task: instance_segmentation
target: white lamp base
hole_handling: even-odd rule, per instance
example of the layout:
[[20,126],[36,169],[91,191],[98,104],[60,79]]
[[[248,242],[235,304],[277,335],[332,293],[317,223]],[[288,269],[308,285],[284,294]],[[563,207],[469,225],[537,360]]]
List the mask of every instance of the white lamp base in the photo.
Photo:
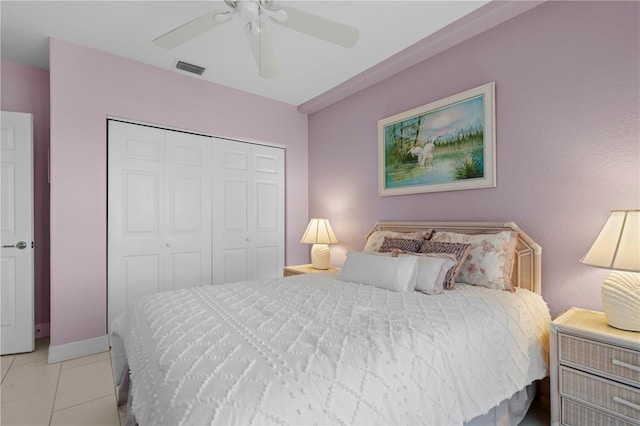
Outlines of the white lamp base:
[[313,244],[311,251],[311,255],[312,265],[315,269],[325,270],[329,269],[330,265],[330,250],[328,244]]
[[608,276],[603,283],[601,293],[603,308],[607,321],[612,326],[621,329],[632,331],[640,331],[640,273],[613,271]]

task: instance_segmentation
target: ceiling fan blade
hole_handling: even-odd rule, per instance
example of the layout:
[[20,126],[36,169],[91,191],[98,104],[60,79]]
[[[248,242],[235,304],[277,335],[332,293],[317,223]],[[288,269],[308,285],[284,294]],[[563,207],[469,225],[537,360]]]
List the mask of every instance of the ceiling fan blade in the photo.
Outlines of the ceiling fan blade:
[[197,18],[180,26],[153,40],[153,42],[158,46],[167,49],[172,49],[224,23],[227,19],[221,21],[215,19],[217,15],[224,15],[229,12],[213,11]]
[[259,75],[263,78],[275,78],[278,72],[278,68],[268,31],[265,25],[261,27],[257,35],[252,34],[251,27],[251,22],[245,26],[245,34],[249,43],[259,70]]
[[287,6],[276,4],[271,7],[272,11],[284,10],[288,16],[286,20],[282,21],[278,19],[272,18],[272,22],[335,44],[347,48],[353,47],[359,39],[359,29],[350,26]]

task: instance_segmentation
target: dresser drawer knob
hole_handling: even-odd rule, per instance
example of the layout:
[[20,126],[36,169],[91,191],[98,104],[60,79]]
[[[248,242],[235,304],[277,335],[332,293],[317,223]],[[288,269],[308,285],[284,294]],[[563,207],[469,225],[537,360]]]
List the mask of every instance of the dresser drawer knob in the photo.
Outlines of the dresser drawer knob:
[[630,369],[637,372],[640,372],[640,366],[633,365],[616,359],[612,359],[612,364]]
[[617,403],[621,404],[634,409],[638,411],[640,411],[640,405],[631,402],[619,397],[615,396],[613,396],[613,401]]

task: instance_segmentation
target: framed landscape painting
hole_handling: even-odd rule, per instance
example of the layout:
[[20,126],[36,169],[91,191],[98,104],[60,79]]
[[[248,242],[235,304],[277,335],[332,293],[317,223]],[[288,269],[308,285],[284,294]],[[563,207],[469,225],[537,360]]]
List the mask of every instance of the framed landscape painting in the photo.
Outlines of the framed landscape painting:
[[495,83],[491,82],[481,86],[378,121],[378,181],[379,195],[384,196],[495,187]]

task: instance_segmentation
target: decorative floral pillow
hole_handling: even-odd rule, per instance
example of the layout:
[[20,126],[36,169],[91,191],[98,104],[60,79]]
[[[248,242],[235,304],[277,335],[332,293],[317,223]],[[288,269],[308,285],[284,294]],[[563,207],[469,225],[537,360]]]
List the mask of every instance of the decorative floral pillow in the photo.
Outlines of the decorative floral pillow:
[[410,239],[423,240],[429,239],[433,232],[433,230],[424,230],[426,231],[406,233],[391,231],[374,231],[368,238],[366,242],[365,246],[363,250],[365,252],[378,251],[382,245],[385,237]]
[[468,255],[471,248],[471,244],[457,243],[434,242],[430,240],[428,241],[424,241],[420,249],[420,253],[427,254],[452,254],[456,259],[456,265],[450,268],[446,274],[443,284],[444,289],[453,289],[455,286],[455,282],[460,270]]
[[470,244],[471,248],[469,254],[460,271],[457,281],[489,288],[512,291],[511,274],[517,240],[517,233],[512,231],[502,231],[497,233],[487,234],[463,234],[451,232],[435,232],[431,240],[435,242],[460,243]]
[[385,235],[382,246],[377,250],[380,252],[390,252],[395,249],[405,252],[417,253],[419,250],[424,240],[399,238],[392,238]]

